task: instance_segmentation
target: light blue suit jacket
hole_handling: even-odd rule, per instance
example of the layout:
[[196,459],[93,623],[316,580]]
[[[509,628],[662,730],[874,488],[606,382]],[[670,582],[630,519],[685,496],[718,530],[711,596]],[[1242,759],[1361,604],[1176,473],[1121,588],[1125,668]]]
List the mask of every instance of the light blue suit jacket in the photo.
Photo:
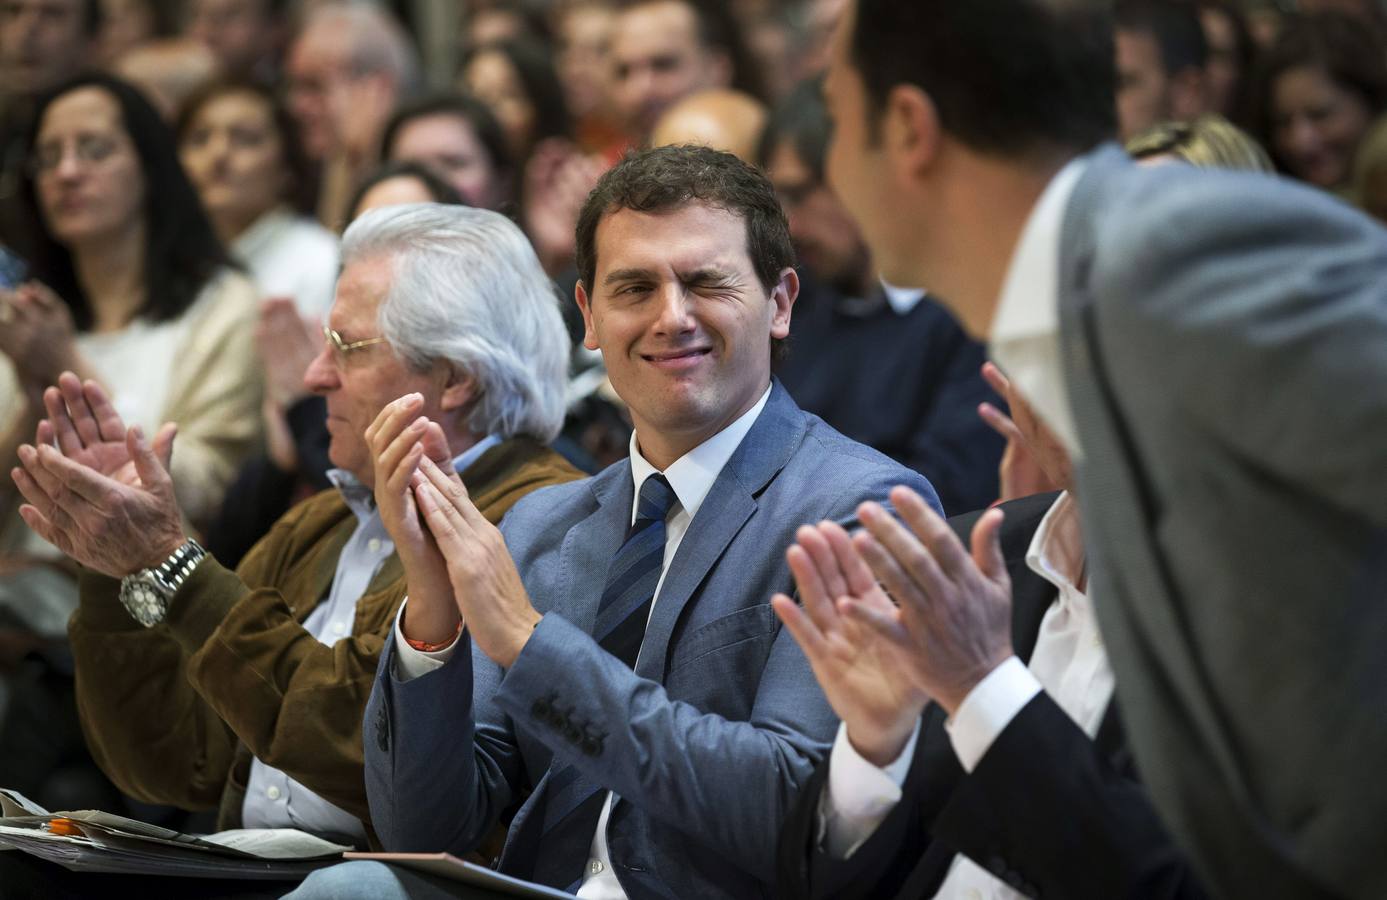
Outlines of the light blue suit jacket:
[[1161,814],[1217,896],[1272,898],[1387,898],[1387,781],[1387,486],[1387,230],[1326,194],[1270,177],[1169,166],[1138,169],[1116,148],[1095,154],[1066,211],[1061,258],[1062,333],[1068,386],[1084,455],[1078,474],[1095,604],[1137,763]]
[[[829,746],[837,723],[801,651],[768,605],[772,593],[794,591],[784,554],[798,525],[849,516],[863,499],[884,500],[891,486],[906,483],[938,504],[925,479],[803,413],[777,382],[763,411],[718,477],[681,542],[656,601],[635,672],[601,649],[590,635],[608,564],[628,531],[634,494],[627,460],[593,478],[535,492],[514,507],[501,527],[532,601],[544,617],[510,671],[503,671],[473,647],[428,675],[403,683],[393,678],[394,646],[388,644],[365,715],[366,779],[374,828],[388,850],[463,852],[476,846],[506,810],[518,806],[500,868],[521,877],[533,876],[536,859],[555,850],[539,839],[551,794],[547,773],[555,760],[573,765],[590,784],[619,794],[607,829],[611,859],[628,896],[635,897],[746,897],[770,892],[777,834],[799,791]],[[590,832],[579,847],[560,848],[567,854],[586,854]]]

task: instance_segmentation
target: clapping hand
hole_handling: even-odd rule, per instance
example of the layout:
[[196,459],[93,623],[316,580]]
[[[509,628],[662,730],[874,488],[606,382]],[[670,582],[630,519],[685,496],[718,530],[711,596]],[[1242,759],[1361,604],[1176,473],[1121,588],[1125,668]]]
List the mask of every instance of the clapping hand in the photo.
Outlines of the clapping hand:
[[984,513],[973,528],[970,551],[963,546],[946,522],[929,508],[920,495],[905,487],[896,487],[889,495],[902,520],[898,521],[877,503],[862,503],[857,514],[865,529],[853,535],[852,544],[897,605],[889,609],[867,597],[849,596],[840,601],[838,610],[874,636],[890,653],[898,676],[940,704],[951,716],[976,685],[1013,654],[1011,638],[1011,587],[998,539],[1004,514],[997,508]]
[[772,597],[772,607],[803,650],[833,709],[846,724],[848,737],[860,756],[882,767],[900,755],[928,698],[897,670],[890,648],[855,620],[844,615],[840,607],[852,603],[867,604],[886,616],[894,607],[842,526],[826,522],[800,528],[786,555],[803,607],[783,593]]
[[505,669],[512,666],[541,616],[533,607],[500,531],[477,510],[460,480],[450,476],[426,454],[419,459],[419,470],[413,481],[413,495],[444,558],[458,610],[475,644],[492,660]]
[[1005,399],[1011,411],[1010,417],[988,402],[981,403],[978,410],[980,417],[1007,441],[999,467],[1000,500],[1004,501],[1060,489],[1068,483],[1071,473],[1067,454],[1057,438],[1036,417],[1029,405],[1013,387],[1010,381],[995,364],[988,362],[982,366],[982,376],[993,389]]
[[444,643],[457,632],[459,613],[452,595],[447,566],[432,535],[421,519],[411,486],[425,457],[447,472],[460,487],[461,481],[452,471],[450,451],[441,427],[419,414],[423,407],[423,396],[413,392],[387,404],[366,431],[365,437],[374,459],[374,495],[383,524],[390,535],[406,572],[409,598],[401,628],[406,636],[433,644]]
[[38,425],[37,444],[19,447],[21,466],[10,473],[27,503],[19,508],[20,515],[30,528],[84,566],[117,578],[159,564],[187,540],[168,471],[176,428],[166,424],[150,447],[138,426],[127,430],[99,386],[92,382],[81,383],[69,372],[59,377],[59,388],[45,390],[44,401],[49,418]]
[[61,372],[74,367],[77,356],[74,325],[67,305],[48,286],[36,281],[30,281],[0,296],[5,312],[5,319],[0,330],[0,352],[12,359],[22,383],[36,392],[41,386],[53,383]]

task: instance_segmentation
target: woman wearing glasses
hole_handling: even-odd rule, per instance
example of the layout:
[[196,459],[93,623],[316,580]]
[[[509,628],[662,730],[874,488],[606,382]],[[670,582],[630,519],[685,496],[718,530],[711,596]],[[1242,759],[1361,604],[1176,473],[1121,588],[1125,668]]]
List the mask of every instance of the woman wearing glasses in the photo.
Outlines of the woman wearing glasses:
[[[4,324],[0,328],[0,460],[13,460],[19,443],[32,441],[43,411],[42,391],[66,369],[103,384],[127,425],[138,424],[152,438],[166,421],[178,424],[172,471],[181,506],[196,526],[210,520],[237,465],[260,440],[261,377],[252,344],[257,298],[249,280],[234,271],[180,166],[172,136],[153,107],[132,86],[108,76],[86,74],[59,87],[39,102],[28,144],[28,167],[21,198],[29,218],[30,247],[17,248],[28,264],[27,281],[0,294]],[[60,634],[75,597],[71,581],[47,563],[55,552],[26,531],[18,517],[15,487],[7,477],[0,486],[0,609],[7,593],[49,599]],[[39,606],[28,598],[22,604],[32,611]]]

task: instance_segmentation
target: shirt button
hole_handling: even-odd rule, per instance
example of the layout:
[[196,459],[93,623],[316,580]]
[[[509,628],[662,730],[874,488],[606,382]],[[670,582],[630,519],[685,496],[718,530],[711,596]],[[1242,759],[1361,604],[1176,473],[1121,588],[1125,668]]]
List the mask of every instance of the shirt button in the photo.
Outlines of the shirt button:
[[281,792],[278,786],[272,786],[267,789],[266,794],[269,799],[273,801],[279,799],[281,795]]
[[601,861],[597,859],[591,859],[588,864],[588,870],[590,875],[599,875],[604,871],[605,867]]
[[346,630],[344,624],[340,622],[335,622],[332,627],[333,632],[338,635],[344,635]]
[[970,900],[982,900],[982,893],[976,888],[969,888],[965,896]]
[[368,541],[368,548],[372,553],[379,552],[381,546],[381,542],[379,539],[373,538]]

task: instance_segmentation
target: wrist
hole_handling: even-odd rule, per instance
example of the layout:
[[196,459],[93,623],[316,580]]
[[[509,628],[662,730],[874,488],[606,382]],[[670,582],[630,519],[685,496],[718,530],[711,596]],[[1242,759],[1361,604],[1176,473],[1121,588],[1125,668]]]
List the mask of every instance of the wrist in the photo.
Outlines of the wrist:
[[542,616],[530,608],[519,624],[511,629],[499,658],[494,661],[503,668],[508,669],[512,667],[537,627]]
[[445,646],[453,641],[462,629],[462,622],[455,607],[450,606],[446,609],[431,609],[427,603],[420,602],[420,596],[411,589],[409,593],[410,600],[406,604],[400,625],[402,636],[412,646],[424,645]]
[[167,536],[151,544],[150,552],[144,562],[137,564],[127,575],[137,572],[158,567],[171,557],[190,540],[180,529],[176,533],[172,532]]
[[913,714],[908,716],[903,715],[883,726],[870,726],[859,723],[846,723],[847,739],[860,757],[879,768],[885,768],[899,758],[914,732],[916,724],[919,719],[920,710],[913,710]]

